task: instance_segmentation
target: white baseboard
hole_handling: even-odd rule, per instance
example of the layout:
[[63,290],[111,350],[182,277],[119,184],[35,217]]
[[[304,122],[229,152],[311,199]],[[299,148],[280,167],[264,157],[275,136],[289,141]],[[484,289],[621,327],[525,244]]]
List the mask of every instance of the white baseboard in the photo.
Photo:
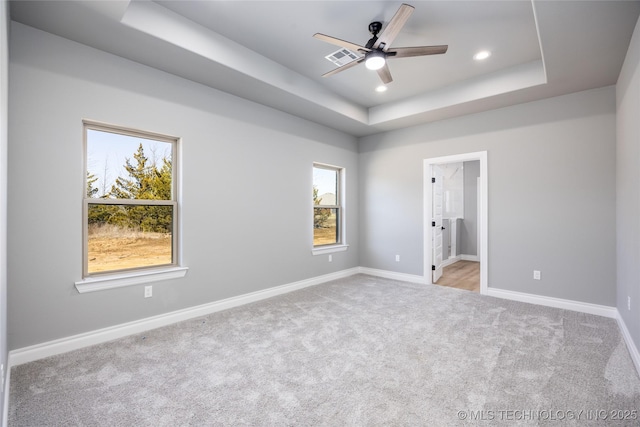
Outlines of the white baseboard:
[[421,284],[425,284],[426,282],[423,276],[414,275],[403,273],[394,272],[385,270],[374,269],[365,267],[358,267],[359,273],[385,278],[402,281]]
[[448,258],[448,259],[443,261],[442,263],[442,267],[445,267],[455,263],[461,260],[462,259],[460,255],[457,256]]
[[499,298],[512,300],[551,307],[592,314],[615,319],[619,316],[615,307],[594,304],[563,299],[518,292],[488,287],[486,295]]
[[617,316],[616,318],[620,329],[626,344],[632,360],[635,366],[637,372],[640,374],[640,353],[637,347],[630,334],[625,322],[624,321],[618,310],[617,311]]
[[25,363],[74,350],[157,328],[175,323],[250,303],[330,281],[351,276],[360,272],[358,267],[325,275],[246,294],[143,319],[55,340],[15,350],[9,351],[8,368]]
[[480,262],[480,260],[478,256],[476,255],[469,255],[461,254],[460,257],[461,260],[467,261]]

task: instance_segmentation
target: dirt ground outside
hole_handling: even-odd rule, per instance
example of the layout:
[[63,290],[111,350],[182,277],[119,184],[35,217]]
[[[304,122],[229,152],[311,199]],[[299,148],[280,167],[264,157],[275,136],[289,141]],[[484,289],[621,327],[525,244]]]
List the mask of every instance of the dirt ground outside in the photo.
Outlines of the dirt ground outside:
[[331,215],[323,227],[318,228],[314,228],[314,246],[319,245],[332,244],[336,244],[336,215]]
[[[102,227],[98,229],[89,230],[88,245],[88,272],[92,273],[171,264],[172,260],[172,235],[167,233],[152,233],[134,232],[113,228]],[[324,227],[314,229],[314,245],[336,244],[336,220],[335,215],[330,217]]]
[[138,235],[130,236],[89,235],[88,244],[88,273],[94,273],[132,268],[171,264],[172,260],[172,239],[170,234],[158,233],[138,233]]

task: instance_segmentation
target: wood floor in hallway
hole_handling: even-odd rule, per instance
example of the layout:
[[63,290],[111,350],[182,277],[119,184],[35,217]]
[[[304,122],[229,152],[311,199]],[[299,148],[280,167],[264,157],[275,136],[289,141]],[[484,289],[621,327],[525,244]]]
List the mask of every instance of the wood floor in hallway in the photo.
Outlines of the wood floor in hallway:
[[443,276],[438,280],[437,285],[451,287],[480,293],[480,263],[478,262],[461,260],[443,268]]

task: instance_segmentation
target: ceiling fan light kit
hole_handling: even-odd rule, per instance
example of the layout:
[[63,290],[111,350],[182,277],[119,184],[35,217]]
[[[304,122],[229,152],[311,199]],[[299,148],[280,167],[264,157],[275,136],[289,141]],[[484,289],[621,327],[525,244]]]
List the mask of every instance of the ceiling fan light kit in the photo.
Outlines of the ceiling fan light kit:
[[414,7],[403,3],[381,33],[382,23],[378,21],[371,22],[368,28],[373,37],[363,46],[319,33],[315,33],[313,37],[344,48],[364,54],[364,57],[356,59],[324,74],[323,77],[328,77],[337,73],[353,67],[363,62],[368,69],[376,71],[385,85],[393,81],[386,59],[442,54],[446,53],[448,45],[430,46],[402,47],[390,49],[390,46],[414,10]]
[[371,51],[365,55],[365,65],[367,69],[372,70],[379,70],[385,65],[386,61],[385,56],[382,52],[376,51]]

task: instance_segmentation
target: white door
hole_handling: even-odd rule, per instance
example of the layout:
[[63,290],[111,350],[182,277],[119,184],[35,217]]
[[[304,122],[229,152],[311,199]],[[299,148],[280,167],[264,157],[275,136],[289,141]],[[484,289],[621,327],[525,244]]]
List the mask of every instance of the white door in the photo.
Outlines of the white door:
[[432,237],[432,254],[433,276],[432,283],[436,283],[442,275],[443,271],[442,260],[443,262],[443,240],[442,236],[443,210],[443,170],[437,165],[433,165],[433,178],[432,183],[433,189],[432,193],[433,197],[432,210],[432,224],[433,228]]
[[481,206],[482,196],[481,189],[482,189],[480,176],[477,179],[477,217],[476,221],[477,227],[477,257],[479,262],[482,258],[481,257],[481,250],[482,246],[481,241],[481,228],[480,224],[482,223],[482,216],[481,218],[482,211]]

